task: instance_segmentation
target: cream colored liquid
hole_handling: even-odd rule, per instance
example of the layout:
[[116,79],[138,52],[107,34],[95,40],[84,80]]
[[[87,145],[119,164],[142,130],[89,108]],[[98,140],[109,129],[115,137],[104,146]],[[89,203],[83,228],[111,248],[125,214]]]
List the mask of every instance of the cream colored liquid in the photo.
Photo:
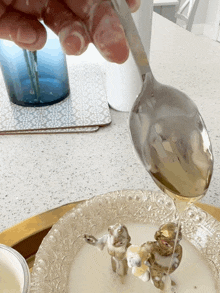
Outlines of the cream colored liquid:
[[[151,282],[144,282],[138,278],[134,277],[129,268],[128,275],[125,277],[124,284],[122,284],[119,276],[112,271],[110,257],[106,249],[100,251],[96,248],[85,243],[85,245],[76,256],[71,268],[69,282],[69,293],[80,293],[84,292],[97,293],[144,293],[142,292],[156,293],[161,292],[155,288]],[[217,293],[215,286],[215,282],[212,275],[212,272],[206,262],[192,245],[188,241],[182,240],[181,244],[183,248],[183,257],[180,265],[176,271],[171,276],[178,285],[177,289],[177,293]],[[134,224],[127,224],[125,223],[128,229],[131,239],[132,244],[137,244],[139,245],[147,241],[153,241],[155,232],[159,228],[150,225]],[[96,235],[98,238],[107,232],[103,231],[100,235]]]
[[3,263],[1,263],[0,266],[0,293],[20,293],[22,292],[20,283],[15,273],[7,264]]

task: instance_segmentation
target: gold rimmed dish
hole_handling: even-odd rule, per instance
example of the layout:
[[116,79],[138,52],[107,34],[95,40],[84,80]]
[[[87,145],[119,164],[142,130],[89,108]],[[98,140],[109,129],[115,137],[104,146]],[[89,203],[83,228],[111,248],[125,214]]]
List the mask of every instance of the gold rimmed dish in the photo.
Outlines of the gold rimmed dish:
[[[73,267],[76,260],[85,247],[85,242],[83,238],[84,233],[90,233],[94,235],[99,235],[108,228],[108,226],[117,222],[122,222],[127,225],[133,223],[139,227],[142,225],[148,225],[155,227],[169,221],[174,221],[176,213],[174,204],[170,198],[160,192],[156,192],[135,190],[126,190],[122,191],[114,192],[95,197],[89,200],[66,213],[52,228],[43,241],[37,253],[32,273],[32,278],[31,293],[52,291],[53,292],[72,292],[72,287],[71,275],[74,269]],[[193,247],[194,254],[198,255],[202,258],[210,273],[213,279],[213,283],[216,287],[215,292],[219,292],[220,288],[220,256],[217,250],[220,244],[220,223],[207,213],[196,206],[192,205],[185,211],[182,223],[182,229],[185,243]],[[146,240],[149,240],[147,234],[151,234],[146,231]],[[135,243],[138,239],[133,239],[131,243]],[[186,250],[186,255],[190,255]],[[179,279],[179,275],[175,278]],[[184,267],[187,262],[185,261]]]

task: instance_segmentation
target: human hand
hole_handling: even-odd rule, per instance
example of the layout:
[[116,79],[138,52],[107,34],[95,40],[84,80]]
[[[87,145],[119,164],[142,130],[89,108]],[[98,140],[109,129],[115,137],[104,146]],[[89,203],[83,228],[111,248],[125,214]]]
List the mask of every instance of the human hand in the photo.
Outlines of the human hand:
[[[71,55],[81,55],[87,48],[89,43],[93,42],[96,47],[106,60],[113,62],[122,63],[128,58],[129,50],[122,26],[109,0],[19,0],[15,1],[11,0],[0,0],[0,38],[14,41],[18,46],[32,51],[41,49],[44,45],[46,41],[46,30],[39,20],[43,20],[46,25],[58,35],[62,46],[66,54]],[[140,0],[126,0],[132,12],[136,11],[140,4]]]

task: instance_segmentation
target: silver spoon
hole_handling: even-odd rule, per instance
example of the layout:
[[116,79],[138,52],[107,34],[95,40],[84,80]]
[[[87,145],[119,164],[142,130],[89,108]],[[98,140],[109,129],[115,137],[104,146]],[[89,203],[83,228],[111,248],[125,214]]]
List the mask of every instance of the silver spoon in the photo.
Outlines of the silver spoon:
[[141,161],[159,188],[175,199],[188,202],[192,202],[204,196],[209,186],[213,170],[213,158],[211,145],[205,125],[199,112],[195,104],[187,95],[175,88],[165,85],[163,85],[156,81],[151,71],[147,56],[129,9],[125,0],[112,0],[113,5],[122,25],[133,56],[143,81],[142,89],[135,102],[132,108],[129,119],[129,124],[131,136],[134,146]]

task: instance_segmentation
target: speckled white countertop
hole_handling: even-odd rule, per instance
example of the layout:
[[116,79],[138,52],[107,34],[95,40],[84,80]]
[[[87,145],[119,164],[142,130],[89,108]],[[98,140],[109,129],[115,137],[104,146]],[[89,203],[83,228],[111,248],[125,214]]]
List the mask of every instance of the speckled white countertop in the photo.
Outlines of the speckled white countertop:
[[[111,110],[112,122],[109,126],[104,127],[93,133],[54,134],[34,135],[20,135],[0,136],[0,201],[1,205],[0,222],[0,232],[25,219],[52,208],[71,202],[92,197],[96,195],[123,189],[142,189],[157,190],[157,187],[139,162],[133,150],[128,131],[128,113]],[[161,82],[177,87],[188,94],[196,103],[204,119],[212,141],[215,161],[214,172],[209,191],[202,201],[206,203],[220,207],[220,95],[219,91],[220,83],[220,44],[204,37],[195,36],[158,15],[154,13],[151,52],[151,65],[156,78]]]

